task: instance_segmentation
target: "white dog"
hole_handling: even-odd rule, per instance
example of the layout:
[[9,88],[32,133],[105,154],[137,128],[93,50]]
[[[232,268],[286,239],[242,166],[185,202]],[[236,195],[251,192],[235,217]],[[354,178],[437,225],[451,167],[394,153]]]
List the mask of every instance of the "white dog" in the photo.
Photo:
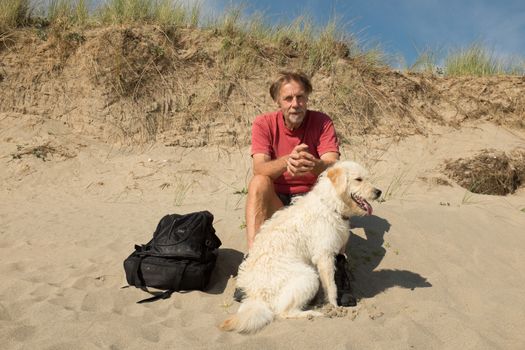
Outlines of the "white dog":
[[334,279],[335,268],[334,257],[345,246],[350,234],[349,216],[372,214],[372,208],[367,201],[379,198],[381,192],[365,180],[366,170],[356,163],[348,161],[340,161],[320,175],[318,182],[308,194],[295,200],[294,204],[278,211],[262,225],[246,260],[240,265],[237,280],[237,287],[243,290],[246,296],[237,313],[224,321],[219,327],[223,330],[247,333],[256,331],[268,324],[277,316],[284,318],[323,316],[322,313],[312,310],[303,311],[303,307],[315,296],[319,288],[319,279],[329,303],[337,307],[337,289]]

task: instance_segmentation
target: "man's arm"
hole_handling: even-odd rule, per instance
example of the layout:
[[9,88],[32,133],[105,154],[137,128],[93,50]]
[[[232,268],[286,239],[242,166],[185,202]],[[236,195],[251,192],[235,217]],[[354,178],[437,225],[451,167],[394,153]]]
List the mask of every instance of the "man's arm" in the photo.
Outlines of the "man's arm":
[[253,170],[253,175],[264,175],[269,177],[274,180],[280,176],[287,170],[287,164],[288,154],[272,161],[269,155],[261,153],[257,153],[252,156]]
[[316,163],[314,167],[311,172],[316,175],[318,176],[320,174],[329,167],[339,160],[339,153],[337,152],[325,152],[327,153],[322,154],[319,159],[314,160],[315,164]]

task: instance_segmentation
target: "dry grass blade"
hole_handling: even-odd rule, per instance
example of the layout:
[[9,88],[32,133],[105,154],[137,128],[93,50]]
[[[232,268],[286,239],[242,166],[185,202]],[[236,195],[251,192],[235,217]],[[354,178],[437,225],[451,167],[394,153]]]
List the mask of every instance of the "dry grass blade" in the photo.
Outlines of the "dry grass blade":
[[24,156],[31,155],[43,161],[48,161],[52,157],[56,155],[65,159],[73,158],[77,155],[72,154],[60,146],[54,146],[49,142],[38,146],[32,146],[24,147],[20,145],[17,146],[17,151],[11,154],[12,159],[20,159]]
[[6,48],[9,47],[10,44],[14,44],[15,40],[14,38],[15,34],[15,32],[11,30],[12,31],[3,30],[0,27],[0,48],[1,50],[2,46]]

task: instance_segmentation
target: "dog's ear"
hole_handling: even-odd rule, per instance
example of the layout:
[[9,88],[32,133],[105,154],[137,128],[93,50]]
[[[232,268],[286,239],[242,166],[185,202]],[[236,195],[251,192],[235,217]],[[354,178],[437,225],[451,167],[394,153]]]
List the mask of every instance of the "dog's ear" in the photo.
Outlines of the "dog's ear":
[[327,177],[329,178],[336,190],[337,194],[342,194],[346,192],[347,182],[346,175],[346,171],[345,173],[344,169],[338,168],[330,168],[327,173]]

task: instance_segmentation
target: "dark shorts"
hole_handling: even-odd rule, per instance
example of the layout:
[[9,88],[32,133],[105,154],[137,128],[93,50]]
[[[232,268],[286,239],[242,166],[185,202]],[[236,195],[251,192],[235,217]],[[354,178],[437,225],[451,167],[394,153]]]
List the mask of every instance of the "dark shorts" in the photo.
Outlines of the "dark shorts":
[[294,198],[297,197],[305,195],[307,193],[289,194],[277,193],[278,196],[284,206],[289,206]]

